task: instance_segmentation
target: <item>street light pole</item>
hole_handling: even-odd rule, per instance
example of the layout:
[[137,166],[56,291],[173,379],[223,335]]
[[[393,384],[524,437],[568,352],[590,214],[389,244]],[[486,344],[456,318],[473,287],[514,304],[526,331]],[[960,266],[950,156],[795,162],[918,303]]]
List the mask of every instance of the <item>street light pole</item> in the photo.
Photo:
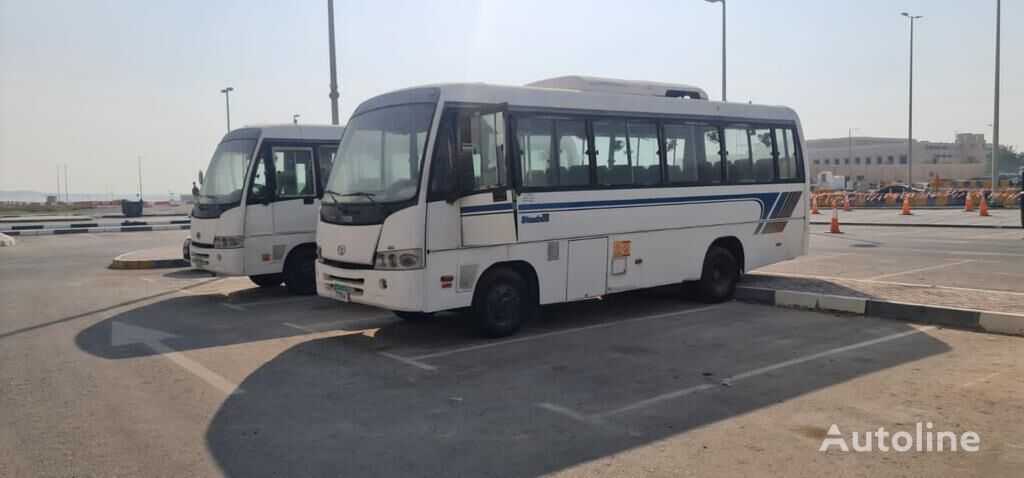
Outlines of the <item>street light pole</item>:
[[328,6],[329,47],[330,79],[330,92],[332,120],[332,125],[339,125],[338,101],[339,95],[338,91],[336,65],[335,46],[334,13],[333,0],[327,0]]
[[298,118],[301,116],[298,114],[293,114],[293,124],[298,124]]
[[138,172],[139,186],[139,200],[142,201],[143,199],[142,194],[143,196],[142,187],[141,162],[142,156],[138,156],[137,159]]
[[912,129],[913,107],[913,50],[914,28],[914,21],[923,17],[919,15],[915,16],[911,15],[906,12],[900,14],[910,19],[910,41],[909,64],[909,84],[908,107],[908,155],[907,172],[908,176],[907,187],[913,187],[912,180],[912,160],[913,138]]
[[229,86],[219,91],[225,95],[226,107],[226,111],[227,131],[229,132],[231,131],[230,122],[230,107],[229,94],[234,88]]
[[995,61],[994,111],[993,130],[992,175],[992,191],[995,192],[998,185],[998,172],[999,142],[999,125],[1000,81],[1000,44],[1001,4],[1001,0],[996,0],[996,38]]
[[705,0],[710,3],[722,3],[722,100],[724,103],[727,99],[726,92],[726,50],[726,0]]
[[[848,177],[852,175],[852,168],[853,164],[852,153],[852,131],[860,129],[858,128],[848,128],[848,156],[846,160],[849,161],[848,173]],[[846,183],[844,179],[844,189],[846,189]]]

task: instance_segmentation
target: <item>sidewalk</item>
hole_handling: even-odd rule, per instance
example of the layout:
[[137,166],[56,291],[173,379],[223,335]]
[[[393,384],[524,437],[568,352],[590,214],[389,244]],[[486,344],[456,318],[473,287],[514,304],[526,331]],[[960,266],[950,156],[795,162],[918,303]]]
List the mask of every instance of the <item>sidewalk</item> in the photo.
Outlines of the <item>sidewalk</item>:
[[[977,211],[973,212],[965,212],[960,209],[912,209],[912,215],[908,216],[902,215],[899,208],[887,209],[856,209],[847,213],[838,208],[839,219],[840,225],[882,225],[936,227],[1000,228],[1021,228],[1021,222],[1020,209],[991,208],[989,217],[980,216]],[[821,215],[809,215],[811,224],[830,224],[832,209],[821,208]]]
[[1024,293],[1019,293],[922,285],[908,285],[848,279],[796,277],[764,273],[750,273],[743,276],[742,285],[754,287],[873,299],[907,303],[914,303],[980,310],[1013,313],[1024,313]]

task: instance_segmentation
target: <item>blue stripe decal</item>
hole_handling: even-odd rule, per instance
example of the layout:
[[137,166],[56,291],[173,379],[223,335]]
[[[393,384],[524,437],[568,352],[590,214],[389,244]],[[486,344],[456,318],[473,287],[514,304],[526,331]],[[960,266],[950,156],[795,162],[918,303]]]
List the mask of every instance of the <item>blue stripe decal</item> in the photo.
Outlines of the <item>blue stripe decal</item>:
[[[697,196],[631,199],[595,201],[584,201],[534,204],[534,203],[519,204],[519,210],[534,212],[554,210],[593,209],[639,206],[650,206],[673,205],[691,203],[711,203],[718,202],[751,201],[759,203],[761,210],[760,219],[767,219],[769,211],[765,204],[774,204],[773,200],[777,202],[782,193],[775,192],[773,193],[754,193],[710,196]],[[463,208],[464,212],[469,208]]]
[[510,211],[514,209],[512,203],[498,203],[496,204],[492,204],[473,206],[465,206],[461,208],[461,214],[465,215],[479,213],[487,212]]

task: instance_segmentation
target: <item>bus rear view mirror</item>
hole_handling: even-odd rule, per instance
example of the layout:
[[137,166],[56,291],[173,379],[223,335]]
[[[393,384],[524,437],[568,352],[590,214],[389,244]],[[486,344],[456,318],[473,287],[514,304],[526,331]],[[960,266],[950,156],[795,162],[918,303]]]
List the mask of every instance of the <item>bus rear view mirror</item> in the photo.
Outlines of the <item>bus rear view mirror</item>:
[[199,185],[202,185],[204,180],[204,174],[202,170],[201,169],[198,173],[198,181]]

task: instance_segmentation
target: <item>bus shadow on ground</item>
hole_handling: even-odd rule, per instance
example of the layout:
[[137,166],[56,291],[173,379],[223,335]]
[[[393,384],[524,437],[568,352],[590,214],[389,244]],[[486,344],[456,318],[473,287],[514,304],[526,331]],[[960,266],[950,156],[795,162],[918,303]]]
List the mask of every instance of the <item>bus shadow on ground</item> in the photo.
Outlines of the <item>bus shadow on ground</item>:
[[[731,302],[716,310],[669,321],[639,321],[507,343],[426,360],[436,370],[423,370],[374,352],[390,349],[398,354],[420,343],[407,338],[406,324],[385,325],[373,334],[349,334],[311,340],[290,348],[255,371],[238,386],[245,391],[228,397],[213,418],[206,436],[211,453],[228,476],[284,476],[296,473],[312,476],[538,476],[659,441],[714,422],[725,420],[860,377],[949,351],[947,345],[900,322],[847,318]],[[789,366],[727,386],[718,384],[723,379],[809,355],[907,332],[905,336]],[[813,439],[794,429],[794,444],[815,453],[828,426],[825,422]],[[647,404],[650,398],[701,384],[715,385],[698,392]],[[564,407],[571,413],[554,413],[549,405]],[[603,419],[605,413],[617,410],[629,410]],[[567,320],[590,323],[584,316]]]

